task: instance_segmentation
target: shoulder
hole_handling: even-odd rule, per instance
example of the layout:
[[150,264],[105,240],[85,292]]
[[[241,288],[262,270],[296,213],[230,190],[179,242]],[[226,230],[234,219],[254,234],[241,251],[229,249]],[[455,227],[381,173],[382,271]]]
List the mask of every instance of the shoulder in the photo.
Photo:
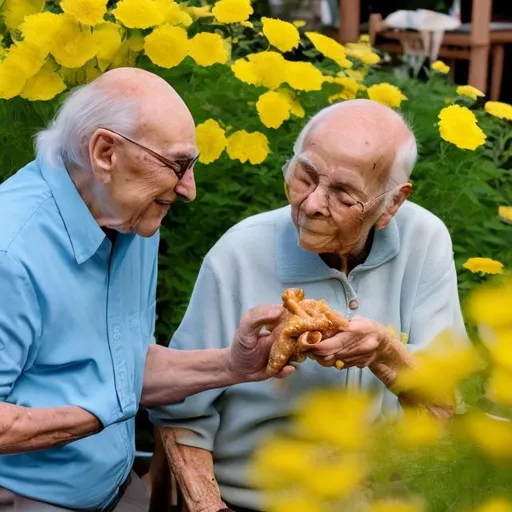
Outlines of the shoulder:
[[0,224],[0,251],[8,251],[19,236],[27,230],[31,229],[33,218],[40,220],[40,214],[44,209],[48,200],[52,197],[49,187],[37,169],[35,162],[31,162],[0,185],[0,218],[9,220]]

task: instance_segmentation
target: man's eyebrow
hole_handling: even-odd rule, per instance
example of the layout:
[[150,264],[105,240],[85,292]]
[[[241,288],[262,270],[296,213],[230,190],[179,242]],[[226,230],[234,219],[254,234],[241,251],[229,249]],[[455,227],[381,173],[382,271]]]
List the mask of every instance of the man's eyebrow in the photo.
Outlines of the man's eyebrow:
[[317,171],[317,169],[313,162],[307,157],[303,155],[299,155],[296,157],[298,162],[315,171]]

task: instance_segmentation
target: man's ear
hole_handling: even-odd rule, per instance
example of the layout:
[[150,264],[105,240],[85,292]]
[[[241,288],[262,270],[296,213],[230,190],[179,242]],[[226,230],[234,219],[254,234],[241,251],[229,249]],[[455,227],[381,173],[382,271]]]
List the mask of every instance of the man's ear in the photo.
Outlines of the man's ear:
[[389,223],[400,207],[403,203],[410,195],[412,191],[412,183],[405,183],[398,189],[392,203],[388,206],[385,212],[380,216],[375,225],[377,229],[384,229]]
[[96,179],[105,184],[109,183],[111,179],[113,165],[116,159],[116,156],[114,151],[115,145],[115,139],[113,134],[107,130],[99,129],[98,128],[91,138],[89,144],[89,153],[92,171]]

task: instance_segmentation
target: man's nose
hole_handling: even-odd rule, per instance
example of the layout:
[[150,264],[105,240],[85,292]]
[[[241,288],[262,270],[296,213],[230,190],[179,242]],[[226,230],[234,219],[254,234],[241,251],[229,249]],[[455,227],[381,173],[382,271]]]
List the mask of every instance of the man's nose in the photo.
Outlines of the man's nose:
[[308,196],[305,200],[303,204],[303,208],[306,214],[311,217],[320,216],[329,216],[328,201],[327,197],[325,193],[321,187],[316,187]]
[[196,196],[196,187],[193,169],[189,169],[185,174],[181,180],[177,183],[175,190],[176,194],[184,198],[188,201],[193,201]]

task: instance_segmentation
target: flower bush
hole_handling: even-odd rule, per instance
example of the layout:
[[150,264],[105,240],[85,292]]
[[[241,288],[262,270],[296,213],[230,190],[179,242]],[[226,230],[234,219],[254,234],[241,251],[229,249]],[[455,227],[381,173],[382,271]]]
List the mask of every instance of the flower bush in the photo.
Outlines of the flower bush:
[[444,219],[452,234],[462,296],[481,280],[481,274],[467,272],[462,265],[470,258],[488,258],[507,264],[511,258],[510,234],[507,230],[512,202],[510,162],[512,157],[510,124],[512,106],[488,101],[471,86],[453,87],[444,75],[450,70],[444,63],[435,63],[426,82],[415,79],[398,80],[383,64],[381,56],[368,45],[368,38],[343,46],[328,36],[305,29],[302,23],[260,17],[249,0],[220,0],[211,5],[195,0],[180,3],[169,0],[4,0],[0,7],[0,109],[3,121],[0,127],[2,146],[0,179],[4,179],[32,158],[31,136],[51,118],[69,88],[89,82],[107,70],[121,66],[136,66],[155,72],[172,84],[185,100],[197,123],[197,140],[201,155],[196,171],[199,198],[190,205],[177,204],[163,226],[159,279],[157,336],[165,344],[182,318],[202,257],[226,229],[246,216],[286,204],[280,169],[291,152],[294,141],[307,118],[329,103],[366,96],[400,110],[417,135],[420,157],[413,175],[414,192],[411,198]]

